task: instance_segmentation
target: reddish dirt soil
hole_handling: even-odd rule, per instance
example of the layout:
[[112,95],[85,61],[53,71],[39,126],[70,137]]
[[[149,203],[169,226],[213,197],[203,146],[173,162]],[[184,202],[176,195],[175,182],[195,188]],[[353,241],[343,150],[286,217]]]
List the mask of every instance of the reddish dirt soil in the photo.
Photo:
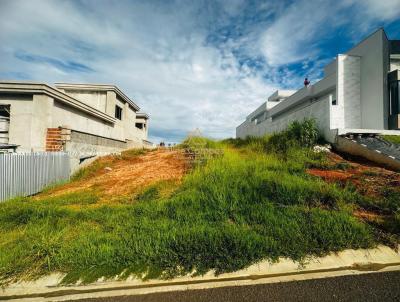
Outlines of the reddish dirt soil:
[[[328,170],[314,169],[308,169],[307,173],[311,175],[317,176],[328,182],[335,182],[344,185],[350,183],[356,187],[362,194],[370,196],[377,196],[381,194],[382,188],[400,188],[400,173],[395,172],[381,167],[376,166],[371,163],[357,159],[357,161],[347,160],[335,153],[332,152],[328,154],[328,158],[333,168]],[[338,164],[343,164],[347,166],[344,170],[333,167]]]
[[[375,165],[362,159],[348,160],[332,152],[327,155],[332,168],[328,170],[314,169],[307,169],[308,174],[322,178],[324,181],[336,183],[343,186],[350,184],[354,186],[362,195],[378,198],[382,197],[382,193],[384,189],[388,189],[400,191],[400,173],[395,172]],[[386,216],[375,212],[359,208],[352,213],[360,219],[368,221],[380,222],[386,218]],[[338,164],[346,165],[344,170],[335,167]]]
[[311,175],[320,177],[329,182],[343,181],[347,180],[353,176],[353,174],[348,172],[342,171],[318,170],[320,169],[311,169],[307,170],[307,173]]
[[101,201],[110,200],[117,196],[122,196],[131,194],[147,186],[163,180],[180,181],[187,170],[187,164],[183,156],[177,151],[171,151],[165,149],[161,150],[156,150],[143,155],[128,159],[115,160],[112,156],[108,156],[98,159],[105,167],[96,172],[95,175],[83,180],[72,182],[48,192],[45,195],[55,196],[67,193],[70,193],[84,189],[93,189],[101,190]]

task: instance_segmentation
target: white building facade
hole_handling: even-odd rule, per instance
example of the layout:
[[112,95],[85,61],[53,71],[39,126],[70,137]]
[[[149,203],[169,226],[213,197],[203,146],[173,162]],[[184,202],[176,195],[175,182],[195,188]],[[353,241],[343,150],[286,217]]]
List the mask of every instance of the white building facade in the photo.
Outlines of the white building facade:
[[245,121],[236,128],[236,137],[241,138],[248,136],[261,136],[265,134],[280,131],[286,128],[290,122],[307,118],[315,118],[320,131],[327,141],[334,142],[337,136],[349,133],[375,133],[400,134],[400,40],[388,40],[383,29],[379,29],[346,53],[338,55],[335,60],[325,67],[323,79],[297,91],[279,90],[269,97],[267,101],[246,117]]
[[42,83],[7,81],[0,81],[0,145],[5,146],[16,146],[17,152],[64,151],[75,153],[78,158],[117,152],[130,148],[136,148],[152,146],[147,140],[149,115],[139,112],[140,108],[136,104],[114,85],[76,84],[59,83],[52,86]]

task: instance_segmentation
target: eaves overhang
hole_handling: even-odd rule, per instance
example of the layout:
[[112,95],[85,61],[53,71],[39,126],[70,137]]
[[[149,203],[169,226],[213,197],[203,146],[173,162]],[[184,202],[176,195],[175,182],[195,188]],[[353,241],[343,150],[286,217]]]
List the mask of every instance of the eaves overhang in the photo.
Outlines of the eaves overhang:
[[70,106],[88,114],[96,117],[106,122],[115,123],[116,119],[103,112],[100,111],[66,94],[61,91],[46,84],[42,83],[31,82],[9,81],[0,81],[0,93],[8,93],[31,94],[44,94],[49,96],[60,102]]
[[143,112],[140,112],[136,114],[137,119],[138,118],[142,118],[147,120],[148,118],[149,120],[149,115]]
[[117,86],[108,84],[94,84],[72,83],[55,83],[56,88],[63,89],[73,89],[91,91],[113,91],[123,100],[129,104],[133,107],[135,111],[139,111],[140,107],[133,101],[120,90]]

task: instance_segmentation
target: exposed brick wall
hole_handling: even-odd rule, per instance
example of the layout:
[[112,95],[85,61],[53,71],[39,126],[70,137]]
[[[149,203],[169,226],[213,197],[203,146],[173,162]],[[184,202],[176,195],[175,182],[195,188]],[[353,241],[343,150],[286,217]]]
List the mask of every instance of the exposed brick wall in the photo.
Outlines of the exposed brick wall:
[[47,129],[46,140],[46,151],[51,151],[49,152],[56,151],[61,151],[63,150],[64,142],[62,136],[62,129],[60,128],[49,128]]

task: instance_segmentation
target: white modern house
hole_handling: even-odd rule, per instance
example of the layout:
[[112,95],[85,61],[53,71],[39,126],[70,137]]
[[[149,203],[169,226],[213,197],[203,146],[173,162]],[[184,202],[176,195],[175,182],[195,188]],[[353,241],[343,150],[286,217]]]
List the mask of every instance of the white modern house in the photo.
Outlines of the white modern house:
[[236,128],[236,137],[241,138],[248,136],[260,136],[285,129],[290,122],[307,118],[315,118],[321,132],[327,141],[334,143],[338,136],[352,133],[391,134],[400,134],[400,40],[389,40],[384,30],[379,29],[344,54],[338,54],[335,60],[325,67],[324,76],[321,80],[298,90],[278,90],[273,94],[259,107],[247,116],[245,121]]
[[17,152],[58,151],[66,151],[74,154],[77,159],[82,158],[116,152],[131,148],[147,147],[152,145],[147,141],[149,116],[144,113],[140,113],[138,105],[114,85],[84,84],[77,84],[59,83],[52,86],[42,83],[10,81],[0,81],[0,144],[3,149],[8,147],[15,148]]

